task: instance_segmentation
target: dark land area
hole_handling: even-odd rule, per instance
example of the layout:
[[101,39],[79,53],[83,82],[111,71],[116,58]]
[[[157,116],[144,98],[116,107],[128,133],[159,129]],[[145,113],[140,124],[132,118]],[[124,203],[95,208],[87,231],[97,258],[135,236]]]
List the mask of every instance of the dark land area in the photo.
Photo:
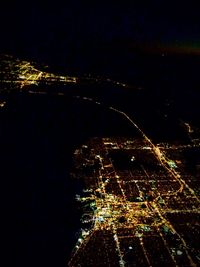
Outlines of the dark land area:
[[[119,107],[131,115],[145,132],[156,142],[188,143],[189,139],[179,120],[179,114],[189,119],[198,126],[197,120],[194,115],[194,108],[185,114],[185,110],[180,102],[172,101],[173,105],[162,106],[164,99],[152,97],[152,94],[143,90],[130,91],[124,88],[106,87],[105,83],[101,86],[97,85],[95,91],[95,85],[77,85],[71,88],[68,94],[61,96],[55,94],[59,87],[54,86],[45,88],[48,93],[44,95],[33,95],[26,92],[11,92],[6,98],[6,105],[1,111],[1,134],[0,138],[1,148],[1,174],[4,215],[2,220],[6,223],[2,233],[6,236],[3,240],[7,264],[17,266],[65,266],[69,259],[81,227],[80,218],[82,213],[75,200],[75,195],[80,193],[84,187],[81,180],[76,181],[71,179],[70,174],[72,166],[72,156],[76,148],[94,136],[135,136],[137,131],[120,115],[108,109],[109,104]],[[76,94],[93,98],[106,104],[101,106],[89,101],[75,98]],[[188,160],[192,162],[193,155],[199,161],[199,152],[188,150]],[[192,164],[187,163],[188,168],[192,168]],[[119,163],[123,165],[124,156]],[[167,120],[162,114],[167,114]],[[192,98],[195,103],[197,98]],[[114,90],[118,94],[114,96]],[[153,95],[157,94],[154,90]],[[166,101],[170,103],[171,99]]]
[[[64,85],[56,82],[50,85],[44,83],[24,86],[22,90],[12,85],[7,77],[11,70],[3,72],[0,65],[0,125],[0,167],[2,206],[1,219],[3,223],[1,241],[3,249],[2,266],[30,267],[35,266],[66,266],[80,231],[80,219],[82,212],[75,199],[75,195],[81,193],[85,185],[80,181],[70,179],[74,151],[92,137],[115,136],[134,137],[136,133],[134,128],[119,114],[107,109],[111,106],[127,113],[154,143],[167,143],[179,145],[193,144],[199,140],[200,116],[199,102],[200,92],[199,10],[196,5],[176,1],[172,4],[161,1],[145,4],[140,1],[131,1],[121,6],[117,3],[95,4],[78,1],[67,1],[64,5],[59,1],[46,4],[37,1],[31,2],[17,1],[13,4],[6,1],[0,8],[0,48],[1,58],[6,54],[32,63],[40,71],[78,77],[79,83]],[[196,176],[199,171],[199,147],[190,149],[186,146],[183,150],[184,167],[181,172]],[[134,245],[135,254],[130,251],[126,256],[130,262],[139,252],[137,239]],[[197,181],[189,180],[197,195],[199,191]],[[171,158],[177,159],[176,149],[168,152]],[[117,155],[117,159],[124,169],[126,161]],[[196,232],[186,237],[195,241]],[[30,94],[29,91],[40,91],[46,94]],[[152,255],[151,247],[147,237],[145,241]],[[107,81],[108,79],[122,84],[117,85]],[[187,133],[190,125],[193,133]],[[176,215],[172,219],[176,225]],[[85,96],[93,101],[84,100]],[[98,106],[95,101],[102,102]],[[172,244],[176,240],[169,240]],[[192,221],[189,215],[187,220]]]

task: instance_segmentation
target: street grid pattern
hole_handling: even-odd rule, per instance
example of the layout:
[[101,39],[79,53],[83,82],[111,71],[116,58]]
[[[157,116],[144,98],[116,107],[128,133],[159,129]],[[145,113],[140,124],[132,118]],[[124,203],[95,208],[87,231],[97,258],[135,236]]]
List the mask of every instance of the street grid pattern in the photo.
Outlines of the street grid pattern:
[[[200,211],[199,196],[187,181],[195,178],[182,171],[183,163],[177,158],[178,163],[174,169],[169,163],[170,161],[165,150],[151,144],[146,139],[120,138],[112,138],[94,138],[81,148],[76,150],[74,157],[76,169],[74,175],[84,179],[86,196],[78,196],[77,200],[90,207],[84,209],[85,214],[82,218],[83,226],[82,233],[73,251],[69,266],[199,266],[199,215]],[[179,147],[173,147],[176,152]]]
[[[73,251],[69,266],[199,266],[200,262],[199,230],[199,183],[200,173],[198,165],[196,175],[189,173],[185,165],[184,150],[199,148],[198,140],[189,144],[180,145],[168,144],[164,146],[154,144],[126,113],[113,107],[108,107],[111,111],[117,113],[130,123],[140,134],[141,138],[125,138],[119,137],[91,139],[88,143],[75,151],[74,159],[76,167],[73,176],[83,179],[86,187],[85,192],[86,196],[77,196],[77,200],[84,206],[82,220],[83,225],[80,236]],[[40,85],[55,85],[60,84],[64,86],[80,82],[77,77],[63,76],[50,73],[38,69],[31,63],[5,55],[1,62],[0,74],[1,80],[0,91],[10,92],[13,90],[26,91],[31,94],[47,94],[46,89],[42,91]],[[91,101],[101,106],[101,103],[90,98],[75,96],[84,101]],[[125,87],[126,85],[107,79],[107,82]],[[3,109],[7,102],[3,99],[0,104]],[[29,88],[32,84],[37,86],[33,90]],[[86,78],[87,81],[97,81],[96,79]],[[57,92],[58,95],[64,95],[64,92]],[[187,124],[189,133],[192,128]]]

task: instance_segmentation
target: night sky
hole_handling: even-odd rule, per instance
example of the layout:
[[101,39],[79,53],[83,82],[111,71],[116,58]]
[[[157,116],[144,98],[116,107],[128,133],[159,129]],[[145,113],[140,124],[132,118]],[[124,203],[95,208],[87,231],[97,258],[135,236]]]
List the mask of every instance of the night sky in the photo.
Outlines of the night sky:
[[96,2],[82,1],[51,1],[47,4],[36,1],[17,1],[13,4],[9,3],[5,3],[0,10],[1,24],[1,50],[12,51],[25,55],[42,58],[64,58],[73,60],[77,56],[92,54],[102,50],[107,51],[108,47],[116,49],[131,47],[134,51],[139,49],[143,52],[161,53],[164,51],[176,53],[185,53],[200,54],[200,23],[199,10],[197,2],[189,1],[159,1],[154,1],[126,1],[120,4],[109,1],[100,1]]
[[[142,90],[136,92],[144,101],[138,102],[139,114],[144,114],[156,120],[152,115],[151,110],[162,108],[168,112],[170,103],[174,103],[171,112],[188,122],[192,120],[199,125],[200,43],[200,19],[198,1],[166,1],[162,0],[148,1],[118,1],[68,1],[62,2],[58,0],[52,1],[30,1],[0,2],[0,53],[7,53],[29,61],[48,64],[51,70],[79,76],[90,73],[95,76],[106,77],[120,81],[131,82]],[[3,181],[6,185],[2,186],[5,196],[2,202],[6,211],[1,218],[6,218],[5,231],[5,238],[2,243],[8,252],[5,257],[7,261],[13,258],[21,264],[15,266],[66,266],[66,251],[72,248],[66,248],[67,232],[71,230],[66,227],[69,217],[65,210],[70,210],[66,192],[71,188],[67,185],[66,172],[66,158],[71,160],[71,154],[70,145],[84,132],[85,122],[77,116],[77,125],[81,122],[84,130],[75,131],[77,136],[72,132],[67,144],[63,146],[63,140],[67,142],[68,129],[67,120],[64,113],[60,112],[60,104],[48,99],[38,102],[32,97],[28,100],[21,98],[20,93],[10,106],[11,112],[0,121],[1,125],[1,146],[5,175]],[[82,114],[82,110],[76,107],[72,109],[76,112],[67,109],[73,104],[69,102],[66,106],[63,101],[63,106],[70,118],[71,114]],[[137,106],[137,98],[125,98],[124,107],[131,110],[134,100]],[[112,100],[113,90],[107,91],[104,97]],[[53,111],[57,104],[58,116],[48,111]],[[48,121],[52,122],[52,128],[49,133]],[[41,163],[44,158],[45,164],[41,173]],[[94,113],[88,107],[89,115]],[[140,120],[148,125],[148,120]],[[88,111],[84,106],[83,111]],[[4,190],[7,185],[8,190]],[[53,200],[52,195],[56,196]],[[14,253],[9,251],[13,249]]]

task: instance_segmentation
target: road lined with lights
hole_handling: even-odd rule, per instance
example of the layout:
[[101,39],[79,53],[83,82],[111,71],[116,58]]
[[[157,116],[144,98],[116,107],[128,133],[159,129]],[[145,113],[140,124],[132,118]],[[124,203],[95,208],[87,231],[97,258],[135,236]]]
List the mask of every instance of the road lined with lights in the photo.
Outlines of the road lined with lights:
[[[131,118],[124,112],[110,106],[109,109],[120,114],[132,124],[140,133],[143,139],[143,147],[148,149],[152,154],[159,165],[166,171],[168,179],[172,182],[179,184],[179,188],[165,193],[157,192],[157,196],[151,201],[143,200],[143,192],[138,183],[146,182],[148,180],[149,185],[152,181],[151,176],[145,168],[145,166],[140,166],[147,179],[137,179],[133,170],[131,174],[133,178],[125,182],[123,177],[120,177],[112,162],[109,158],[109,163],[104,164],[105,157],[105,153],[101,154],[99,150],[95,157],[99,160],[100,167],[99,170],[99,174],[96,176],[98,187],[92,194],[92,201],[95,201],[96,210],[93,217],[94,222],[93,226],[90,230],[87,239],[97,231],[111,231],[115,242],[119,260],[119,266],[126,266],[123,253],[121,249],[120,241],[123,237],[118,235],[118,228],[122,227],[118,220],[124,217],[123,228],[126,229],[135,229],[139,227],[144,228],[147,226],[141,221],[141,218],[151,218],[152,222],[149,226],[150,228],[154,228],[159,234],[170,256],[174,266],[178,266],[177,257],[170,249],[165,238],[160,229],[164,226],[176,236],[179,241],[182,248],[190,263],[190,266],[197,266],[190,254],[188,247],[184,239],[177,231],[166,217],[167,213],[174,214],[185,214],[195,212],[195,210],[181,209],[163,208],[158,204],[161,197],[166,197],[169,199],[176,196],[181,193],[188,191],[197,201],[199,204],[199,199],[192,188],[182,179],[177,167],[165,154],[159,147],[155,145]],[[138,203],[129,201],[123,187],[126,182],[129,186],[133,182],[138,189],[141,201]],[[121,194],[120,196],[113,194],[107,193],[107,186],[114,180],[114,184],[118,185]],[[144,244],[142,235],[136,234],[139,238],[144,254],[149,266],[151,266],[150,260]],[[108,155],[108,152],[107,144],[112,144],[112,138],[109,142],[104,142],[104,149]],[[73,263],[76,257],[73,254],[69,266],[73,266]],[[160,181],[162,183],[169,182],[169,180],[165,179]],[[142,204],[147,207],[145,210],[140,208]],[[114,148],[120,150],[120,146],[116,144]],[[84,101],[91,101],[91,100],[84,96]],[[77,246],[77,250],[81,250],[81,247]],[[130,161],[134,161],[134,157],[132,157]],[[109,167],[109,172],[106,171],[107,167]],[[111,173],[113,177],[109,177]],[[101,197],[99,199],[99,192]],[[184,252],[178,252],[179,254]]]

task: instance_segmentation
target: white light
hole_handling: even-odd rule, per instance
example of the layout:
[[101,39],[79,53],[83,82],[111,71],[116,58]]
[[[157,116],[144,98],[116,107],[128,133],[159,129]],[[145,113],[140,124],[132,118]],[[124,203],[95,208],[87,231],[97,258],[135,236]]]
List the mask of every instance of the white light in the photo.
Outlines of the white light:
[[135,156],[132,156],[131,159],[132,162],[135,161]]
[[179,256],[183,254],[183,252],[179,250],[177,250],[177,255],[179,255]]

